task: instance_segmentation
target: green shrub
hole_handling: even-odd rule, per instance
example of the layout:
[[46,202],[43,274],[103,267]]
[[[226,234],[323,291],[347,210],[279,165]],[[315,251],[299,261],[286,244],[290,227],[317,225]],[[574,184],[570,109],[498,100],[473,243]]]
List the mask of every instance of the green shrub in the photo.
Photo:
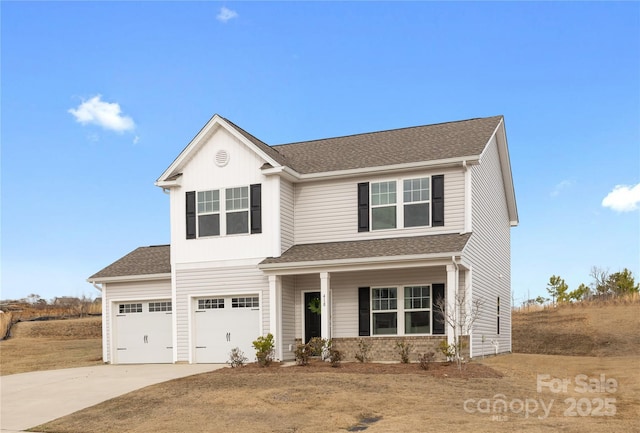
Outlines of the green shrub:
[[270,332],[266,337],[264,336],[260,336],[252,343],[256,351],[256,357],[259,364],[263,367],[268,366],[273,361],[274,351],[274,340],[273,336]]
[[447,341],[446,340],[442,340],[439,345],[438,350],[445,356],[448,361],[452,361],[455,358],[456,354],[456,349],[455,345],[449,345]]
[[411,351],[413,347],[411,344],[406,342],[406,340],[402,339],[396,343],[396,347],[397,347],[401,362],[404,363],[409,363],[409,356]]

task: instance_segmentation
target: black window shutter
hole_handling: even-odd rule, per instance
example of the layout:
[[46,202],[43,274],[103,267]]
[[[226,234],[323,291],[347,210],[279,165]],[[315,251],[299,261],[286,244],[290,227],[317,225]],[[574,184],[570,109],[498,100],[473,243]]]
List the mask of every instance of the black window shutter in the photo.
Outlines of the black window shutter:
[[359,336],[370,336],[370,287],[361,287],[358,289],[359,309]]
[[186,239],[196,239],[196,193],[193,191],[189,192],[186,192]]
[[432,308],[433,316],[433,328],[432,333],[441,335],[445,334],[445,322],[443,313],[439,309],[436,305],[440,304],[445,298],[445,284],[432,284],[432,300],[433,304]]
[[262,233],[261,224],[261,184],[250,185],[250,202],[251,224],[251,234]]
[[444,226],[444,175],[436,175],[432,177],[432,226]]
[[369,182],[363,183],[358,183],[358,232],[369,232]]

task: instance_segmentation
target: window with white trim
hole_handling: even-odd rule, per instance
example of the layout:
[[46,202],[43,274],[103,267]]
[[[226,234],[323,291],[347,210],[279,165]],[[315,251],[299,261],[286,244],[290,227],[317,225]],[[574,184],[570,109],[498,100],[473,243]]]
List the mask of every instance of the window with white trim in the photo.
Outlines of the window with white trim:
[[404,310],[405,334],[427,334],[431,333],[431,288],[427,285],[422,286],[408,286],[404,287]]
[[119,304],[119,314],[136,313],[142,313],[142,304],[140,303],[128,303],[126,304]]
[[208,299],[198,299],[198,308],[199,310],[210,309],[220,309],[224,308],[225,304],[225,302],[224,298],[212,298]]
[[412,285],[399,287],[377,287],[371,288],[371,325],[372,335],[423,335],[432,333],[432,318],[433,304],[431,285]]
[[172,305],[171,301],[162,301],[160,302],[150,302],[148,308],[150,313],[151,312],[171,312],[172,310]]
[[430,179],[427,177],[423,178],[407,179],[403,180],[404,223],[404,227],[429,226],[430,222],[429,207],[430,209]]
[[390,229],[397,227],[396,204],[396,181],[386,181],[382,182],[371,183],[371,221],[373,230]]
[[249,194],[248,187],[244,186],[245,187],[229,188],[225,189],[226,203],[226,234],[234,234],[249,233]]
[[372,311],[373,335],[393,335],[397,334],[397,288],[393,287],[391,288],[373,288],[371,297],[372,303]]
[[215,236],[220,235],[220,190],[210,190],[208,191],[198,191],[197,196],[198,224],[198,237]]
[[[430,214],[431,198],[430,177],[404,179],[397,181],[372,182],[370,186],[371,230],[379,230],[415,227],[425,227],[431,225]],[[401,185],[402,191],[397,191],[397,185]]]
[[232,308],[259,308],[259,297],[239,297],[237,298],[232,298]]

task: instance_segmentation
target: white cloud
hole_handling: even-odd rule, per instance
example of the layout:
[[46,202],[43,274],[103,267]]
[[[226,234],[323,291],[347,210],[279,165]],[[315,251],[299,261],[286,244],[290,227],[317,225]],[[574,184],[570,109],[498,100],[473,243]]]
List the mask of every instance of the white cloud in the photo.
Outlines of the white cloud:
[[136,135],[133,140],[133,144],[137,144],[139,142],[140,138],[140,137]]
[[69,109],[68,112],[72,114],[76,119],[76,121],[84,125],[89,124],[94,124],[100,126],[105,129],[119,132],[130,131],[135,128],[135,124],[131,117],[122,115],[120,105],[116,103],[105,102],[101,100],[102,95],[96,95],[87,101],[83,101],[76,109]]
[[217,20],[222,22],[225,23],[230,20],[234,18],[238,17],[238,13],[234,11],[223,6],[220,10],[219,14],[216,17]]
[[570,180],[563,180],[557,184],[551,192],[550,195],[552,197],[556,197],[561,194],[560,193],[569,188],[574,184],[574,182]]
[[628,212],[637,210],[639,208],[640,200],[640,183],[633,186],[625,185],[616,185],[613,189],[602,201],[602,206],[610,208],[618,212]]

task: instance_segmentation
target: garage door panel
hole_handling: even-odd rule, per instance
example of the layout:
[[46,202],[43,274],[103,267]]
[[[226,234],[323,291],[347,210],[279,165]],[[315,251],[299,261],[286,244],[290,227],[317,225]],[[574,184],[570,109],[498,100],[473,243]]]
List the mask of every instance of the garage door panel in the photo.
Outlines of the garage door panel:
[[255,361],[255,352],[252,343],[259,335],[259,323],[260,313],[258,296],[226,296],[215,298],[204,298],[195,300],[195,363],[223,363],[229,360],[231,350],[237,346],[243,353],[250,362]]
[[116,336],[115,340],[116,356],[116,362],[121,364],[136,363],[173,363],[172,330],[172,314],[170,301],[161,300],[159,301],[151,301],[120,303],[116,304],[117,311],[116,318]]

